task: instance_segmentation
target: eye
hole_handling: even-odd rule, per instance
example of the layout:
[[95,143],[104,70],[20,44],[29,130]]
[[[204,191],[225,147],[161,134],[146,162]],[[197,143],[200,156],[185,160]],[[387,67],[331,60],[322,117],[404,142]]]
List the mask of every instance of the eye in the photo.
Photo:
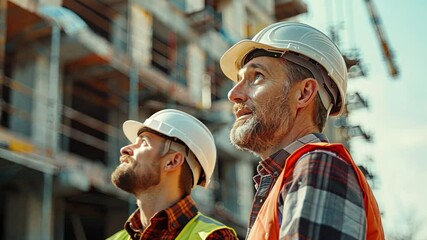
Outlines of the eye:
[[148,146],[149,144],[149,142],[146,136],[141,135],[137,137],[136,144],[139,146]]
[[149,145],[149,141],[148,143],[147,138],[143,137],[142,139],[141,137],[141,146],[148,146]]
[[256,73],[255,74],[254,80],[253,82],[254,84],[258,84],[260,81],[264,80],[264,75],[258,72]]

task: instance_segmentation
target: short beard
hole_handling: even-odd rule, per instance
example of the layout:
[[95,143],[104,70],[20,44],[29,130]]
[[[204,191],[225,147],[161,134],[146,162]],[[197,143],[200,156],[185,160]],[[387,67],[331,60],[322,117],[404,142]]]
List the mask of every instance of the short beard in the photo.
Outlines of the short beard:
[[119,188],[129,193],[136,194],[160,183],[160,161],[156,161],[154,165],[148,169],[144,169],[144,173],[137,174],[135,170],[137,166],[136,162],[133,158],[129,156],[124,156],[129,158],[130,163],[123,166],[119,165],[113,172],[111,176],[111,180],[114,185]]
[[288,132],[290,127],[293,123],[293,121],[290,117],[289,94],[289,87],[285,87],[285,89],[281,95],[274,99],[267,101],[261,105],[253,106],[254,107],[245,106],[251,108],[252,113],[252,117],[242,124],[237,121],[234,123],[230,133],[230,140],[235,147],[240,150],[246,150],[258,155],[264,152],[268,149],[278,144],[284,134]]

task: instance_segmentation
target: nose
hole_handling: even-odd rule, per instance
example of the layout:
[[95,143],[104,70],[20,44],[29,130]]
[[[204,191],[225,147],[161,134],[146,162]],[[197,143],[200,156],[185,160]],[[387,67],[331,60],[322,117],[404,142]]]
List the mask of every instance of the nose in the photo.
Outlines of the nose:
[[228,93],[228,100],[234,103],[241,103],[246,101],[247,99],[246,87],[245,86],[243,81],[239,81]]
[[120,150],[121,155],[126,155],[133,156],[133,151],[132,144],[129,144],[129,145],[122,147]]

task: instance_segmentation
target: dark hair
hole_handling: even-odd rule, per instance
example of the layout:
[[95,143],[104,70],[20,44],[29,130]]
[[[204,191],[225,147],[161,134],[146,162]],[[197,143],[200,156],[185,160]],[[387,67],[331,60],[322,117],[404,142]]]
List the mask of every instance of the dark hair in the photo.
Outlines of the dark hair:
[[[285,70],[286,68],[288,78],[290,82],[290,83],[291,88],[294,84],[307,78],[314,78],[313,74],[307,69],[297,64],[290,61],[284,59],[285,64]],[[317,95],[315,99],[315,107],[314,114],[312,115],[314,123],[315,123],[318,128],[321,133],[326,123],[327,115],[327,111],[323,105],[319,95],[319,93],[317,93]]]
[[191,192],[193,185],[194,181],[193,180],[193,174],[186,160],[185,160],[183,164],[182,163],[181,174],[179,179],[179,183],[178,187],[183,190],[183,192],[187,195],[191,194]]

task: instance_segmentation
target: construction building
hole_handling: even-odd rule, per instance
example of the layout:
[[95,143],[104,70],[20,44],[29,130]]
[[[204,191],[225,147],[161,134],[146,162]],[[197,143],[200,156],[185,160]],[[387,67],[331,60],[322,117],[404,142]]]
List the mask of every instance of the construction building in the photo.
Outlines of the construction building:
[[[119,149],[128,143],[121,131],[121,124],[128,119],[144,119],[156,111],[166,108],[175,108],[188,112],[203,121],[215,135],[218,151],[218,161],[213,182],[208,189],[197,188],[193,196],[202,211],[235,228],[241,238],[245,236],[247,219],[254,191],[252,180],[258,160],[252,155],[236,151],[229,143],[228,132],[234,119],[226,94],[233,84],[222,73],[219,67],[219,58],[231,45],[243,38],[248,38],[264,27],[276,21],[291,19],[298,20],[298,16],[308,11],[306,3],[299,0],[109,0],[0,0],[0,239],[104,239],[120,229],[135,206],[134,197],[115,188],[110,181],[110,173],[118,165]],[[339,124],[328,124],[327,135],[333,140],[347,144],[350,137],[358,134],[342,119]],[[355,92],[353,104],[364,102]],[[358,63],[349,59],[349,67]]]

